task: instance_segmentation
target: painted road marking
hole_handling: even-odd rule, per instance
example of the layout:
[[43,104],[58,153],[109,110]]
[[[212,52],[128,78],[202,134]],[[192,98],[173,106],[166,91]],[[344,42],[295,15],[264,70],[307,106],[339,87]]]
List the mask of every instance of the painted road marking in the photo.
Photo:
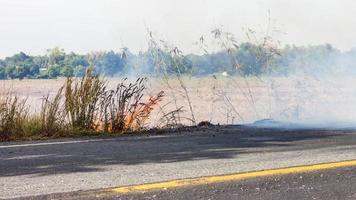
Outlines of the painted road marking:
[[162,182],[137,185],[121,187],[111,189],[111,192],[120,193],[122,194],[132,192],[141,192],[151,190],[165,189],[186,186],[201,185],[220,182],[241,180],[268,176],[279,175],[283,175],[295,173],[299,173],[330,169],[334,168],[343,167],[356,166],[356,160],[351,160],[349,161],[345,161],[339,162],[308,165],[292,167],[275,169],[267,170],[256,171],[243,173],[238,173],[226,175],[213,176],[196,178],[184,179]]
[[121,141],[130,140],[140,138],[144,137],[146,139],[150,139],[150,138],[154,139],[159,138],[169,137],[169,135],[148,135],[150,136],[149,138],[146,136],[135,136],[121,137],[102,139],[95,139],[75,140],[66,141],[50,142],[40,142],[36,143],[20,144],[14,144],[4,145],[0,145],[0,149],[12,148],[23,147],[43,146],[55,145],[68,144],[86,143],[95,142],[115,141]]
[[40,146],[57,145],[64,144],[68,144],[85,143],[94,142],[109,141],[116,140],[114,139],[90,139],[88,140],[80,140],[68,141],[50,142],[48,142],[32,143],[26,144],[8,145],[0,146],[0,149],[10,148],[21,147],[25,147]]

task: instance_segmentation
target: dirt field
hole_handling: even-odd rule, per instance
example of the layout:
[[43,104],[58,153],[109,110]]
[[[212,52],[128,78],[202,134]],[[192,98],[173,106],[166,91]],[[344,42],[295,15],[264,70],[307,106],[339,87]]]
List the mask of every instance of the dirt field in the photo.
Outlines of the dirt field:
[[[150,78],[148,84],[147,95],[152,95],[163,89],[165,93],[165,98],[150,119],[151,126],[158,125],[160,116],[181,107],[185,111],[179,114],[183,124],[191,124],[190,120],[194,117],[196,122],[207,120],[213,123],[227,124],[248,123],[263,119],[271,118],[280,120],[301,121],[351,121],[356,118],[355,109],[356,111],[356,89],[353,79],[346,79],[322,80],[311,78],[301,77],[277,78],[259,78],[217,77],[209,76],[211,77],[198,78],[184,77],[182,80],[183,86],[176,78],[164,79]],[[48,93],[54,94],[59,87],[63,84],[64,79],[56,80],[13,80],[1,81],[0,85],[4,91],[9,89],[21,97],[26,98],[31,107],[32,111],[39,109],[42,96]],[[110,88],[121,80],[121,78],[112,78],[107,81]],[[190,101],[192,109],[188,106]]]

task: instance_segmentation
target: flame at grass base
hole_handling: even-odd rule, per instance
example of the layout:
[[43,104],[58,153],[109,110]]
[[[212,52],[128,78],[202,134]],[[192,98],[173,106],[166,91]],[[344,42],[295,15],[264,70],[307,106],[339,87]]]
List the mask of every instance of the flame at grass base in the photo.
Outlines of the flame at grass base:
[[111,133],[119,131],[121,132],[126,131],[133,131],[142,129],[147,121],[149,119],[150,115],[156,106],[157,106],[164,96],[164,91],[160,91],[159,93],[154,96],[150,97],[147,102],[141,102],[134,104],[130,105],[131,108],[128,113],[123,116],[117,116],[117,118],[123,117],[124,119],[123,129],[121,130],[116,130],[113,128],[113,124],[112,120],[106,123],[105,122],[100,120],[96,123],[94,125],[96,131],[99,132],[107,132]]

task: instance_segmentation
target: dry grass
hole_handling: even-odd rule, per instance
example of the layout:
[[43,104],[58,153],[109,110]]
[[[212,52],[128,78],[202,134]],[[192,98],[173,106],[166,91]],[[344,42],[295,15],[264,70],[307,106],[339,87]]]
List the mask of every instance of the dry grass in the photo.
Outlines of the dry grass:
[[1,98],[0,99],[0,140],[4,141],[11,140],[15,134],[17,136],[22,136],[25,134],[24,127],[28,114],[28,110],[26,106],[26,100],[22,100],[16,96],[13,95],[9,93]]
[[117,132],[137,130],[142,129],[150,115],[155,106],[159,103],[163,97],[163,91],[159,92],[157,95],[150,97],[146,103],[142,101],[146,87],[146,83],[147,79],[143,78],[138,78],[134,83],[126,84],[127,79],[123,79],[120,84],[118,84],[116,90],[109,90],[105,92],[102,96],[100,108],[100,120],[97,124],[97,130],[107,132]]
[[19,96],[8,93],[0,95],[0,141],[5,141],[17,139],[42,138],[65,136],[72,136],[95,132],[114,133],[120,133],[130,131],[139,131],[145,128],[152,112],[162,99],[164,95],[163,90],[145,100],[144,95],[147,79],[141,77],[132,83],[128,83],[126,78],[117,84],[116,89],[110,90],[106,89],[106,81],[93,73],[91,69],[88,69],[85,75],[80,79],[74,79],[68,78],[58,90],[54,96],[49,94],[42,98],[41,108],[39,112],[29,112],[29,107],[26,102],[26,98],[22,100]]
[[[248,123],[267,118],[294,120],[321,119],[327,117],[345,120],[352,120],[356,118],[355,113],[351,111],[356,109],[356,91],[354,87],[355,79],[340,79],[316,80],[311,78],[289,77],[262,77],[258,78],[250,77],[227,77],[216,75],[216,78],[210,77],[197,77],[182,76],[181,79],[186,86],[194,111],[195,116],[197,121],[208,121],[214,124]],[[193,124],[190,120],[191,116],[184,93],[181,89],[179,81],[175,78],[169,79],[169,83],[172,90],[168,89],[162,78],[151,78],[147,80],[147,87],[141,99],[140,103],[148,103],[150,97],[155,97],[161,90],[165,91],[165,95],[157,105],[154,105],[149,118],[144,120],[145,128],[164,127],[174,127]],[[65,79],[60,80],[42,80],[6,81],[6,85],[11,86],[14,90],[14,95],[18,95],[21,100],[27,98],[26,102],[32,106],[36,105],[40,109],[42,100],[38,98],[50,92],[51,102],[57,91],[64,84]],[[107,88],[116,90],[117,86],[122,83],[122,78],[113,78],[107,80],[108,84]],[[128,86],[130,82],[134,83],[136,80],[126,80],[124,84]],[[236,112],[232,110],[233,106],[243,118],[243,120],[239,118]],[[219,94],[225,94],[231,104]],[[29,113],[38,113],[31,107]],[[170,94],[175,92],[175,98]],[[79,135],[78,131],[73,131],[73,134],[77,133]],[[65,97],[61,97],[63,102]],[[20,89],[23,87],[27,89]]]
[[[64,129],[66,125],[65,120],[65,111],[63,107],[62,101],[63,89],[65,87],[61,87],[56,94],[52,100],[49,96],[50,95],[45,96],[42,101],[41,111],[39,116],[41,131],[43,133],[47,135],[45,136],[54,136],[52,135],[58,133]],[[37,117],[35,117],[34,122],[36,118]]]
[[72,129],[80,129],[85,130],[96,129],[93,125],[97,117],[97,108],[100,103],[99,101],[101,96],[105,91],[105,81],[101,79],[98,75],[94,75],[92,69],[89,68],[81,79],[80,81],[71,79],[73,78],[68,78],[65,83],[65,110],[68,121]]

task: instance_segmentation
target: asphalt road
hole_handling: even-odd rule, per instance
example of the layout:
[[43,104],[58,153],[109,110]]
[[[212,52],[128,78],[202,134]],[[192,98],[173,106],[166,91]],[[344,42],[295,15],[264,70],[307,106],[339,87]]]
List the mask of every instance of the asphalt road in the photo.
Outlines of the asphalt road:
[[[356,159],[356,132],[349,130],[288,130],[262,129],[234,126],[205,128],[185,132],[165,135],[153,136],[124,137],[81,140],[60,140],[43,142],[0,144],[0,198],[10,198],[88,190],[163,181],[177,179],[243,172],[309,164],[331,162]],[[352,177],[343,183],[353,188],[355,169],[342,169],[340,177],[351,175]],[[241,182],[214,184],[212,188],[216,187],[218,192],[236,188]],[[190,189],[202,194],[215,189],[200,187]],[[287,186],[293,186],[294,180],[288,176],[285,180]],[[257,182],[250,187],[265,183],[266,181]],[[176,189],[171,191],[178,193],[185,190]],[[221,196],[221,200],[231,196]],[[287,188],[282,188],[285,194]],[[267,199],[274,196],[265,196]],[[350,193],[346,195],[354,195]]]
[[324,170],[313,172],[292,174],[280,176],[273,176],[261,178],[256,178],[239,181],[232,181],[203,185],[182,187],[164,190],[158,190],[147,192],[139,192],[121,195],[113,193],[99,194],[93,193],[83,196],[79,196],[76,192],[63,194],[38,196],[32,199],[70,199],[74,198],[90,200],[92,199],[111,200],[111,199],[126,200],[144,199],[151,200],[187,200],[187,199],[202,200],[275,200],[352,200],[356,199],[356,167],[348,167],[334,169]]
[[[118,199],[125,200],[140,199],[169,200],[167,199],[182,200],[193,199],[197,200],[201,199],[219,200],[276,200],[301,200],[305,199],[322,200],[356,200],[356,167],[350,167],[348,168],[342,168],[305,173],[279,176],[274,176],[263,178],[258,178],[241,181],[234,181],[198,186],[185,187],[165,190],[160,190],[151,192],[120,195],[111,195],[99,197],[101,199]],[[99,199],[94,196],[88,196],[84,199]]]

